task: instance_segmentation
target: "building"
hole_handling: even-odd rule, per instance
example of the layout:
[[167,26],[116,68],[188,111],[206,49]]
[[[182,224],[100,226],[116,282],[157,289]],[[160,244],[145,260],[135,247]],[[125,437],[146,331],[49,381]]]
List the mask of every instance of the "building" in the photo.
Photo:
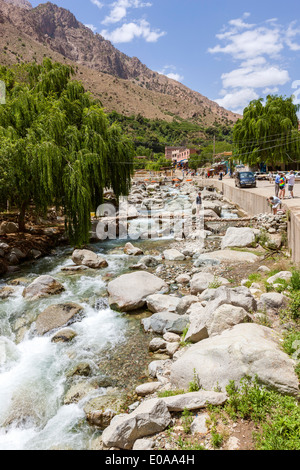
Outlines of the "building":
[[165,159],[170,160],[174,163],[178,163],[176,164],[183,163],[187,163],[192,155],[197,153],[196,149],[192,149],[184,147],[166,147],[165,150]]

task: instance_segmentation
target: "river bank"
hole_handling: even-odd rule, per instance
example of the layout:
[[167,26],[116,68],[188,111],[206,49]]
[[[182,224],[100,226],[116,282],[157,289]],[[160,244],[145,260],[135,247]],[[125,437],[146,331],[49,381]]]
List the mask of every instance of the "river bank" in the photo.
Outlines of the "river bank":
[[[0,385],[3,399],[0,409],[0,448],[39,449],[62,448],[85,449],[128,448],[141,445],[151,448],[178,448],[178,439],[192,436],[182,429],[182,413],[187,407],[195,418],[217,396],[220,404],[226,401],[225,384],[231,380],[231,371],[224,365],[238,359],[227,357],[223,366],[226,378],[215,376],[213,385],[198,367],[184,366],[188,376],[179,380],[175,370],[185,354],[194,347],[214,341],[244,324],[258,327],[246,341],[253,353],[253,334],[260,334],[268,321],[273,332],[280,335],[290,327],[289,322],[281,323],[278,313],[286,300],[285,292],[278,293],[277,304],[269,304],[271,298],[264,298],[268,273],[272,270],[291,272],[292,265],[284,249],[278,254],[274,248],[275,238],[278,250],[284,241],[284,220],[253,218],[253,228],[242,227],[250,222],[239,218],[235,207],[218,193],[204,190],[203,226],[197,223],[194,204],[197,187],[186,185],[178,189],[167,186],[134,184],[128,203],[138,209],[139,217],[128,220],[130,231],[139,237],[130,240],[105,240],[86,247],[92,254],[87,254],[78,261],[70,247],[56,248],[50,255],[28,264],[22,264],[19,273],[9,273],[3,280],[2,287],[11,289],[0,305],[2,352],[0,359]],[[180,406],[171,412],[170,404],[162,404],[158,394],[187,390],[194,379],[194,367],[204,390],[212,392],[194,408],[188,405],[188,392]],[[137,421],[140,406],[157,399],[151,413],[147,410],[147,431],[137,430],[132,423],[134,440],[123,432],[121,442],[111,439],[115,419]],[[293,395],[296,381],[290,359],[279,351],[277,343],[271,342],[267,349],[271,359],[284,363],[289,373],[279,380],[275,370],[273,378]],[[46,296],[31,298],[27,296],[37,282],[41,276],[51,277],[63,287],[60,293],[48,291]],[[231,435],[235,438],[240,430],[249,438],[239,440],[238,448],[254,448],[250,433],[254,424],[238,422],[236,427],[232,422]],[[211,449],[211,431],[208,427],[205,432],[196,431],[193,440]],[[65,321],[58,307],[71,303],[78,306],[77,314]],[[262,224],[273,239],[272,252],[258,239]],[[224,316],[229,320],[214,330],[212,325],[216,320],[215,311],[230,305]],[[166,420],[153,427],[153,417],[158,405]],[[94,256],[107,262],[100,269],[87,265]],[[263,384],[268,382],[261,371],[270,365],[265,363],[260,369],[246,367],[253,374],[258,371]],[[184,201],[185,227],[178,223],[183,218],[177,204]],[[135,443],[139,438],[150,436],[150,442]],[[49,308],[55,308],[49,330]],[[266,338],[260,337],[258,347],[265,347]],[[153,209],[150,222],[148,216],[149,206]],[[175,434],[170,443],[170,427]],[[281,224],[281,237],[279,246],[278,231]],[[230,447],[229,437],[222,445]],[[233,238],[229,228],[237,230]],[[255,274],[260,273],[255,282],[251,280]],[[245,352],[244,367],[249,358]],[[233,370],[240,370],[237,361]],[[214,304],[213,312],[207,311]]]

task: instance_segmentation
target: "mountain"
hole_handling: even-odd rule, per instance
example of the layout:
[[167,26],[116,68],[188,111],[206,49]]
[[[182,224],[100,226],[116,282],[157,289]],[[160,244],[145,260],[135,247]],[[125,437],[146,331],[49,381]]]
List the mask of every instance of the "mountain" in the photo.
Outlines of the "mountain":
[[160,119],[171,121],[175,118],[194,121],[207,127],[215,123],[232,125],[240,116],[221,107],[216,103],[178,82],[151,70],[136,57],[129,57],[117,49],[100,35],[93,32],[77,20],[72,13],[49,2],[33,8],[27,0],[0,0],[0,63],[5,65],[36,60],[40,63],[45,55],[55,60],[73,65],[76,69],[76,76],[95,97],[99,98],[108,112],[113,110],[126,115],[140,115],[152,119]]

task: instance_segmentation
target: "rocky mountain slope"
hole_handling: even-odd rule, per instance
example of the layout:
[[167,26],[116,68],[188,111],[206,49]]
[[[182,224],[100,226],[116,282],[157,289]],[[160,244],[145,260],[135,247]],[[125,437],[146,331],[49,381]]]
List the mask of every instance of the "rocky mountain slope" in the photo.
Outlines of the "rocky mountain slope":
[[5,65],[36,60],[41,61],[44,56],[50,56],[55,60],[70,63],[77,67],[77,76],[94,95],[100,98],[104,106],[108,111],[115,110],[126,115],[141,114],[146,117],[172,120],[174,116],[184,119],[190,119],[208,126],[216,122],[230,124],[236,121],[239,116],[222,108],[199,93],[191,90],[182,84],[151,70],[136,57],[131,58],[121,52],[99,34],[95,34],[88,28],[78,21],[72,13],[49,2],[33,8],[27,0],[0,0],[0,62]]

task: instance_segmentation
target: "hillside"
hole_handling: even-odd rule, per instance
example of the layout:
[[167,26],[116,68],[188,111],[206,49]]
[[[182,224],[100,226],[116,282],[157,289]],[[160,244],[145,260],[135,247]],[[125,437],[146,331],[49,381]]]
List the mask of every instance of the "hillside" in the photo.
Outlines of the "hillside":
[[216,122],[232,125],[239,116],[222,108],[202,95],[167,77],[150,70],[135,57],[131,58],[119,51],[99,34],[95,34],[76,19],[72,13],[51,3],[42,4],[33,9],[27,0],[0,0],[0,62],[4,65],[34,61],[41,62],[44,56],[49,56],[54,60],[71,64],[76,68],[76,78],[81,80],[86,88],[96,97],[100,99],[107,112],[114,110],[128,116],[140,114],[148,119],[160,119],[171,121],[175,118],[190,120],[204,126],[209,126]]

